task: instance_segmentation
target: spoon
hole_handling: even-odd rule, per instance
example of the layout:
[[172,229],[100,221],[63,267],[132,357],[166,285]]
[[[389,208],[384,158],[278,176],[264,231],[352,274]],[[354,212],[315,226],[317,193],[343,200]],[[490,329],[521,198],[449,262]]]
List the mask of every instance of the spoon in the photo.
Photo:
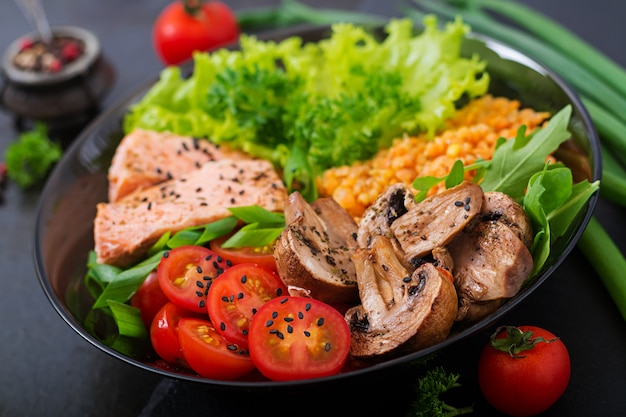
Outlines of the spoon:
[[41,40],[43,42],[47,44],[50,43],[53,37],[51,29],[43,7],[40,0],[14,0],[22,10],[27,19],[31,21],[35,26]]

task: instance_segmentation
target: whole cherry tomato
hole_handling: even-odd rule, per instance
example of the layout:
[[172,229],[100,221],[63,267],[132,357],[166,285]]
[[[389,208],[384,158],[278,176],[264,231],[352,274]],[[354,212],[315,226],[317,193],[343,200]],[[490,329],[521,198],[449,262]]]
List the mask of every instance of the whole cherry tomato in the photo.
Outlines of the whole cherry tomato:
[[228,6],[219,1],[209,1],[205,3],[201,0],[181,0],[170,3],[160,14],[154,24],[152,33],[154,47],[160,59],[167,65],[177,65],[192,57],[193,51],[208,51],[236,41],[239,35],[239,29],[236,16]]
[[150,328],[153,319],[157,313],[169,300],[167,296],[162,292],[158,279],[157,272],[153,271],[148,276],[143,283],[132,297],[129,303],[133,306],[140,309],[142,320],[147,329]]
[[497,329],[491,338],[491,342],[485,346],[479,359],[478,370],[478,383],[485,398],[495,409],[512,416],[531,416],[543,412],[551,406],[562,396],[569,382],[571,368],[569,354],[563,342],[551,332],[535,326],[504,326]]

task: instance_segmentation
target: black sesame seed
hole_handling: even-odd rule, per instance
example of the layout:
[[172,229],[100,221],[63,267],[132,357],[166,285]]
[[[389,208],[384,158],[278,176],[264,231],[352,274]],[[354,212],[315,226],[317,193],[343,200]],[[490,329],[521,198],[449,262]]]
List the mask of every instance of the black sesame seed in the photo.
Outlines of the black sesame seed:
[[471,209],[470,204],[466,204],[464,207],[465,210],[468,211]]
[[468,204],[470,203],[471,199],[469,196],[465,198],[465,203]]
[[464,206],[464,203],[461,201],[455,201],[455,206],[459,207]]

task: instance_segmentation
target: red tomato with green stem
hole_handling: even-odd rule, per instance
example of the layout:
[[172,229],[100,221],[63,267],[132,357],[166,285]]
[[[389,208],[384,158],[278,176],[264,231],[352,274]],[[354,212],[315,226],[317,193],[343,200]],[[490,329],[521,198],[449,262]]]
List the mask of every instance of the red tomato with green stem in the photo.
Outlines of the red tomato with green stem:
[[485,398],[495,409],[512,416],[530,416],[538,414],[546,410],[560,398],[568,386],[571,369],[570,359],[567,349],[562,341],[551,332],[535,326],[504,326],[497,329],[481,353],[478,366],[478,383]]
[[185,360],[194,371],[205,378],[224,380],[232,380],[242,377],[256,369],[248,353],[219,334],[212,323],[206,319],[180,319],[178,332],[181,347]]
[[207,295],[207,311],[210,319],[217,327],[219,333],[229,340],[243,347],[248,347],[248,334],[250,324],[256,312],[268,301],[275,297],[287,294],[287,289],[278,275],[270,269],[251,263],[245,263],[232,266],[214,280]]
[[233,264],[250,263],[254,263],[277,272],[276,262],[273,255],[274,249],[274,245],[266,245],[262,247],[250,247],[228,248],[223,247],[223,244],[230,238],[230,234],[219,238],[215,239],[210,242],[210,248],[224,258],[230,260]]
[[131,297],[130,304],[136,308],[140,309],[142,320],[147,329],[149,329],[156,314],[169,300],[162,290],[159,284],[157,272],[153,270],[146,278],[135,294]]
[[175,304],[168,302],[157,312],[150,327],[150,337],[152,345],[156,353],[164,360],[170,363],[182,366],[189,368],[184,359],[178,336],[178,328],[179,322],[182,318],[191,317],[200,317]]
[[206,313],[206,296],[212,281],[231,265],[212,251],[205,247],[188,245],[179,247],[166,252],[158,265],[157,270],[159,284],[163,292],[171,302],[196,313]]
[[260,372],[269,379],[277,381],[298,380],[328,376],[338,373],[346,362],[350,347],[350,330],[342,314],[327,304],[311,298],[285,296],[287,297],[277,297],[265,303],[257,312],[250,326],[249,345],[250,356]]
[[171,3],[160,13],[153,26],[153,41],[154,47],[160,59],[167,65],[177,65],[191,58],[194,51],[208,51],[237,41],[239,36],[239,29],[236,16],[228,6],[220,1],[180,0]]

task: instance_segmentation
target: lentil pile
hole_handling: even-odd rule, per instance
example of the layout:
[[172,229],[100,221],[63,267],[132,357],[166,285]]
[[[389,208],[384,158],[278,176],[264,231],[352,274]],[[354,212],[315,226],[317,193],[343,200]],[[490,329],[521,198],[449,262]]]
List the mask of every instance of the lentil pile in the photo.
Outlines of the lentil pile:
[[[373,159],[327,170],[316,182],[321,196],[331,196],[355,218],[361,217],[363,213],[388,186],[397,183],[403,183],[410,186],[416,177],[429,176],[441,177],[447,175],[456,160],[461,160],[464,165],[470,165],[480,159],[490,160],[493,154],[497,140],[501,137],[508,139],[514,138],[520,126],[525,125],[527,134],[539,126],[551,115],[546,112],[538,112],[528,108],[521,108],[520,101],[487,95],[471,101],[467,106],[458,110],[453,118],[447,121],[445,129],[432,138],[425,135],[401,137],[395,140],[390,148],[379,151]],[[431,189],[431,194],[441,191],[443,184],[438,188]],[[466,179],[470,181],[475,173],[467,172]]]

